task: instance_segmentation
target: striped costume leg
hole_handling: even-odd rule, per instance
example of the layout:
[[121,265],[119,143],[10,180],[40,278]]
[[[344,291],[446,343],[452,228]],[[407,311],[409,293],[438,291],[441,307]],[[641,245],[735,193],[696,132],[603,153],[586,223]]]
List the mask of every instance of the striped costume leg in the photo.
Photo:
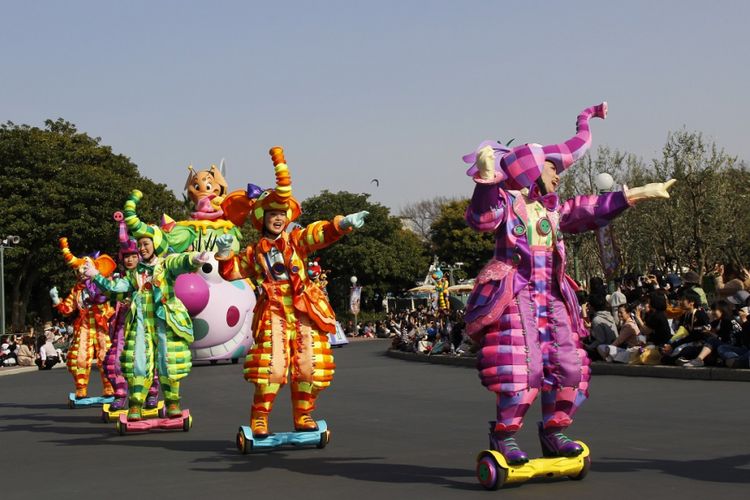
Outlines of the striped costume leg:
[[81,322],[68,355],[67,366],[74,379],[76,394],[77,398],[87,397],[91,365],[93,357],[93,343],[92,332],[89,326],[89,319],[87,314],[81,320]]
[[94,345],[94,352],[96,357],[103,389],[102,393],[104,397],[114,396],[114,389],[109,379],[105,359],[110,346],[110,339],[107,331],[97,325],[96,333],[96,337]]
[[291,393],[294,412],[298,415],[311,413],[315,408],[315,403],[318,393],[330,385],[335,371],[335,364],[327,336],[318,330],[307,315],[299,314],[298,327],[295,333],[295,338],[290,342],[292,359],[291,367],[292,379]]
[[129,402],[130,406],[142,407],[146,397],[147,389],[151,383],[154,369],[153,320],[144,322],[144,329],[139,332],[133,330],[127,338],[121,361],[127,379],[129,391]]
[[289,340],[295,333],[295,325],[296,321],[291,294],[285,293],[277,300],[273,300],[269,308],[264,311],[264,316],[259,322],[257,327],[259,331],[255,332],[255,342],[246,357],[244,364],[244,376],[246,380],[254,384],[253,411],[270,413],[277,393],[283,385],[287,383],[287,377],[290,355]]
[[590,374],[589,360],[581,346],[576,333],[572,331],[570,319],[565,305],[556,294],[552,294],[549,302],[551,325],[551,334],[542,347],[545,352],[545,378],[548,388],[542,395],[542,409],[544,428],[564,428],[572,423],[574,414],[587,397]]
[[[188,375],[192,366],[191,354],[187,342],[172,331],[164,320],[156,317],[155,344],[155,367],[166,402],[179,403],[180,399],[180,380]],[[149,382],[149,386],[153,386],[153,378],[156,374],[152,374],[152,378]]]
[[114,394],[117,399],[127,397],[127,383],[123,375],[120,360],[124,345],[124,334],[125,318],[127,314],[127,308],[117,307],[117,313],[112,319],[110,325],[110,338],[111,342],[110,347],[106,354],[104,364],[110,382],[114,389]]

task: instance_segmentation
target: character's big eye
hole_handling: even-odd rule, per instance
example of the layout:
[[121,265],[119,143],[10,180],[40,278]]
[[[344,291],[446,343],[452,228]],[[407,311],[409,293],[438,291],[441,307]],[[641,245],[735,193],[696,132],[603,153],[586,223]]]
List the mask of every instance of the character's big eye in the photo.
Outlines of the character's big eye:
[[194,189],[196,190],[200,190],[200,185],[197,183],[196,182],[193,186]]
[[211,191],[212,190],[212,186],[210,182],[206,183],[206,189],[207,191]]

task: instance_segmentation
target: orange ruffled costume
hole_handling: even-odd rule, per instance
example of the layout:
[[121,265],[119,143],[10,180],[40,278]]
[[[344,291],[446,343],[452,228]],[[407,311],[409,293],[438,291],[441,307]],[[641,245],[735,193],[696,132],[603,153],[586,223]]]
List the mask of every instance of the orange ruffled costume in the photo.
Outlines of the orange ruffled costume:
[[[335,366],[327,334],[335,331],[335,316],[326,296],[307,276],[308,253],[327,247],[352,230],[341,228],[342,215],[331,221],[317,221],[303,228],[299,226],[290,232],[284,231],[277,237],[263,236],[257,244],[248,246],[241,255],[231,254],[227,257],[216,257],[220,262],[220,273],[225,280],[248,278],[257,284],[258,296],[253,319],[254,345],[247,354],[244,366],[244,378],[255,385],[251,423],[255,435],[267,434],[267,419],[278,391],[287,381],[288,371],[291,366],[291,387],[295,426],[296,430],[308,430],[316,428],[310,414],[314,410],[317,394],[332,382]],[[281,147],[270,150],[276,173],[276,188],[264,191],[254,204],[249,213],[252,224],[262,232],[266,210],[285,210],[289,223],[301,214],[299,204],[291,195],[291,180]]]

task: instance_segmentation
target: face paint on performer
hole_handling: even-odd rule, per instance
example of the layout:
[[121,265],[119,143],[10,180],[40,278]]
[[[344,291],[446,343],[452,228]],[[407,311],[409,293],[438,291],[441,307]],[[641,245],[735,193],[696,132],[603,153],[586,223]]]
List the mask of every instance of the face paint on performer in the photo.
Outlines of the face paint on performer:
[[276,237],[283,231],[286,226],[288,221],[286,211],[280,210],[267,210],[264,214],[264,232],[267,236]]
[[150,262],[154,256],[154,249],[153,240],[149,237],[142,237],[138,239],[138,249],[142,259],[146,263]]

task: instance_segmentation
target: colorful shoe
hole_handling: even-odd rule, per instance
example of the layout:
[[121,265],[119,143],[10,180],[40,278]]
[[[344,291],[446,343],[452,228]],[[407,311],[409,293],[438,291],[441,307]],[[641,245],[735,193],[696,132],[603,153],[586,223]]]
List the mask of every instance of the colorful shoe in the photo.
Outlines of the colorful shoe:
[[295,411],[294,420],[294,424],[295,430],[299,432],[314,431],[318,430],[318,427],[316,423],[309,413],[299,413],[298,415]]
[[142,409],[140,406],[131,404],[128,409],[127,416],[127,421],[138,421],[142,420]]
[[121,397],[119,398],[115,398],[115,399],[110,405],[109,410],[112,411],[119,411],[127,408],[127,398],[125,397]]
[[567,457],[574,457],[579,455],[583,452],[583,448],[576,442],[569,438],[562,432],[563,428],[556,428],[544,429],[542,422],[539,422],[538,427],[543,456],[548,457],[560,456]]
[[76,399],[82,399],[87,397],[87,389],[78,389],[75,391],[75,395]]
[[529,459],[528,455],[522,450],[521,450],[513,436],[506,433],[501,433],[490,433],[490,448],[501,453],[509,465],[517,465],[527,463]]
[[250,425],[254,437],[259,438],[267,437],[269,435],[268,422],[268,413],[256,411],[251,411],[251,421]]
[[153,409],[157,407],[158,405],[158,394],[156,395],[151,395],[151,394],[146,397],[144,408],[149,409]]
[[166,410],[168,418],[177,418],[182,416],[182,410],[180,406],[179,401],[167,401],[166,404],[167,410]]

